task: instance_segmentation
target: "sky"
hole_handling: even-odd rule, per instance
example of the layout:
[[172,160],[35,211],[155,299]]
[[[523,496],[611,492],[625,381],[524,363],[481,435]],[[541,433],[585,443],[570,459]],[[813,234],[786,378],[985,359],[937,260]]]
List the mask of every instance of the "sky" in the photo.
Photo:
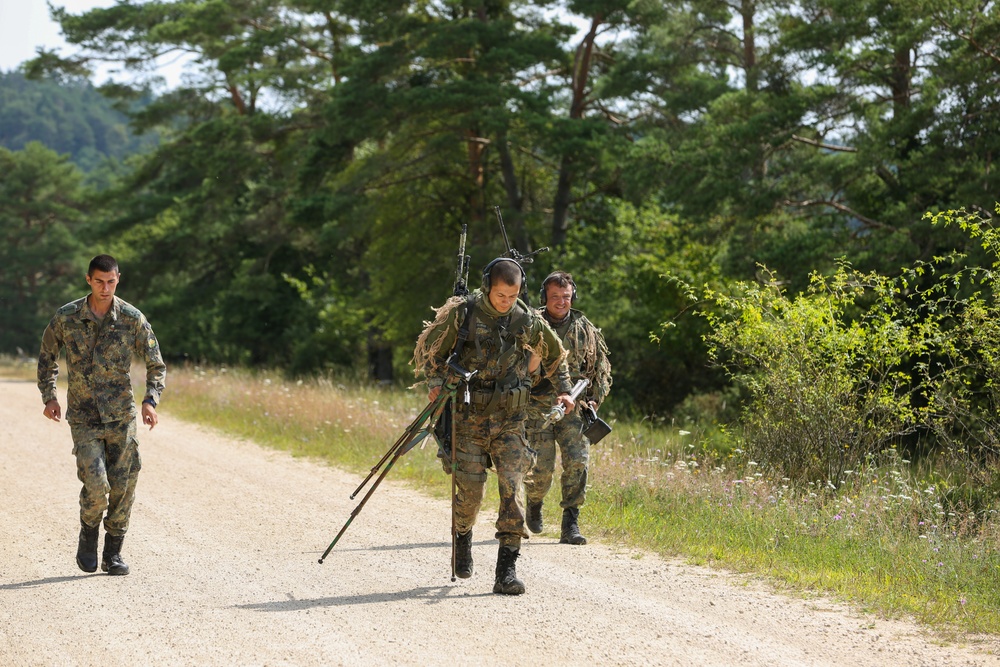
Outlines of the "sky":
[[[46,0],[0,0],[0,70],[7,72],[17,67],[20,63],[33,57],[38,46],[61,49],[64,55],[69,53],[66,43],[61,37],[59,25],[50,19]],[[67,8],[71,13],[79,13],[95,7],[106,7],[114,4],[114,0],[54,0],[54,5]]]
[[[46,0],[0,0],[0,71],[8,72],[17,68],[21,63],[34,57],[39,46],[57,50],[62,56],[70,55],[74,50],[62,39],[60,25],[51,20]],[[116,0],[50,0],[54,6],[66,8],[70,13],[77,14],[96,8],[113,6]],[[173,61],[159,70],[169,87],[177,85],[181,78],[182,62]],[[99,69],[93,79],[98,85],[109,77]]]
[[[59,25],[50,19],[47,0],[0,0],[0,71],[7,72],[14,70],[23,62],[34,57],[39,46],[57,50],[62,55],[70,55],[73,51],[62,38]],[[116,0],[50,0],[55,6],[66,8],[70,13],[78,14],[94,8],[113,6]],[[164,65],[158,73],[163,76],[168,87],[175,87],[181,79],[184,61],[175,59]],[[101,83],[108,77],[99,70],[94,79],[94,83]]]

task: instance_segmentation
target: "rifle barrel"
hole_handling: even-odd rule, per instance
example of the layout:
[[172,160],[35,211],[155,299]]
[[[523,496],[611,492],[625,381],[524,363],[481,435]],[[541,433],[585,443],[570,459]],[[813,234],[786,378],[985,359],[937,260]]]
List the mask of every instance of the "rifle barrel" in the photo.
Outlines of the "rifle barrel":
[[495,204],[494,209],[503,237],[506,250],[509,257],[516,260],[517,258],[512,251],[508,236],[502,216],[500,206]]
[[454,291],[456,295],[467,285],[464,277],[466,262],[467,224],[463,223],[460,237],[459,250],[457,258],[457,269],[455,287]]

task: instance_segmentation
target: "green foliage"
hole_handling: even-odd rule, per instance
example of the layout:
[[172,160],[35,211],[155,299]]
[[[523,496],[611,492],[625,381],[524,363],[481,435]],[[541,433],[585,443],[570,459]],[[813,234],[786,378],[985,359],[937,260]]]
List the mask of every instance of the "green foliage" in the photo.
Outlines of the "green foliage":
[[926,216],[936,225],[954,225],[973,238],[994,261],[988,268],[973,266],[940,278],[940,283],[951,288],[942,303],[952,314],[953,322],[947,338],[939,347],[939,364],[943,375],[929,405],[935,416],[932,425],[944,450],[953,462],[963,463],[971,484],[977,484],[988,477],[1000,456],[1000,306],[997,302],[998,286],[997,270],[1000,265],[1000,230],[979,215],[960,210]]
[[951,211],[927,217],[935,224],[956,226],[994,259],[989,268],[966,264],[962,255],[949,255],[918,263],[894,277],[858,271],[844,261],[831,276],[813,275],[808,292],[789,297],[775,275],[764,268],[760,283],[736,283],[726,290],[687,288],[689,298],[707,304],[700,311],[712,328],[705,337],[710,357],[748,394],[741,422],[743,445],[752,459],[798,482],[818,480],[836,484],[850,471],[899,446],[932,459],[941,456],[963,474],[948,484],[953,490],[988,480],[1000,452],[1000,393],[996,390],[1000,374],[1000,313],[996,301],[996,269],[1000,264],[1000,234],[979,216]]
[[899,297],[898,281],[874,274],[864,274],[843,263],[830,278],[814,275],[808,293],[791,298],[782,289],[776,277],[765,269],[763,284],[738,283],[728,294],[706,289],[703,298],[714,303],[715,309],[703,311],[713,330],[706,336],[711,360],[722,365],[750,394],[743,418],[745,448],[752,459],[795,480],[839,480],[849,470],[878,455],[922,423],[919,407],[923,380],[917,371],[937,336],[938,316],[919,320]]
[[[92,64],[115,62],[121,73],[100,90],[127,107],[135,130],[162,132],[163,143],[118,174],[107,174],[94,234],[127,262],[127,293],[158,320],[168,355],[289,367],[294,374],[365,362],[365,352],[392,350],[398,373],[424,318],[451,292],[457,232],[468,223],[473,273],[503,251],[490,208],[501,204],[512,242],[524,253],[549,243],[554,249],[527,268],[531,294],[548,269],[564,267],[579,277],[587,315],[605,329],[616,368],[612,407],[665,419],[692,394],[723,412],[744,389],[707,364],[707,320],[683,315],[687,303],[679,284],[659,279],[667,273],[695,285],[753,279],[761,264],[783,277],[789,298],[810,287],[810,275],[831,275],[842,257],[864,274],[887,275],[958,249],[973,266],[985,255],[960,230],[921,223],[924,211],[989,209],[1000,182],[992,157],[1000,152],[996,76],[998,7],[960,2],[833,0],[728,4],[705,0],[669,3],[592,0],[566,3],[559,14],[536,2],[426,4],[398,0],[122,3],[77,14],[53,11],[74,51],[66,57],[46,52],[26,67],[34,75],[50,72],[67,87]],[[183,84],[143,104],[148,90],[162,90],[154,68],[163,53],[190,57]],[[922,362],[902,355],[900,371],[913,382]],[[833,373],[829,393],[861,391]],[[862,314],[878,296],[868,292],[853,309]],[[978,402],[980,374],[965,375]],[[931,277],[916,277],[909,289],[926,290]],[[678,314],[671,328],[658,330],[665,313]]]
[[30,81],[18,72],[0,73],[0,145],[14,151],[23,150],[29,142],[37,141],[59,154],[69,154],[73,162],[84,171],[92,171],[108,160],[122,160],[127,156],[146,150],[156,142],[156,136],[138,137],[129,130],[127,117],[86,80],[74,79],[63,81]]
[[86,205],[81,188],[82,173],[64,156],[60,156],[36,142],[31,142],[23,150],[15,152],[0,147],[0,233],[4,240],[0,247],[0,327],[0,350],[13,351],[18,348],[30,355],[36,354],[42,330],[59,306],[86,293],[84,278],[89,257],[85,254],[93,248],[85,230]]
[[716,277],[712,248],[701,241],[696,229],[653,204],[638,207],[614,200],[606,202],[604,210],[593,204],[589,214],[569,234],[567,247],[557,249],[555,256],[541,255],[538,260],[547,269],[559,267],[572,273],[581,295],[577,304],[595,324],[601,327],[610,349],[614,380],[611,403],[622,410],[663,417],[693,391],[703,391],[719,384],[718,372],[710,368],[700,338],[706,327],[700,318],[678,318],[676,325],[653,337],[651,324],[664,312],[678,312],[686,306],[685,295],[673,284],[662,280],[665,274],[683,275],[688,281],[710,281]]

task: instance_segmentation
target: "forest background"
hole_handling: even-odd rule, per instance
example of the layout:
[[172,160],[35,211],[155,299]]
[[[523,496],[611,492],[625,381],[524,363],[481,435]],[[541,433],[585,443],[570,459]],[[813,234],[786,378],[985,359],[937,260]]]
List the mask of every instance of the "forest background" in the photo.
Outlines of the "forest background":
[[[85,263],[96,251],[116,254],[123,266],[123,290],[155,323],[166,354],[176,360],[284,369],[291,378],[339,371],[408,383],[412,343],[434,307],[451,294],[460,228],[468,224],[473,287],[480,267],[505,251],[492,208],[501,207],[512,243],[524,253],[548,246],[527,269],[531,289],[554,267],[572,271],[579,286],[579,305],[605,331],[616,372],[611,408],[623,414],[727,420],[737,413],[741,389],[704,339],[713,324],[692,285],[727,291],[743,281],[763,281],[790,295],[804,293],[813,274],[833,275],[843,264],[891,277],[957,249],[965,266],[986,265],[981,243],[955,226],[934,225],[924,214],[961,208],[991,219],[999,180],[991,162],[1000,144],[997,74],[1000,69],[1000,18],[995,7],[967,2],[755,1],[412,2],[371,0],[210,1],[123,3],[74,15],[54,9],[72,53],[47,52],[2,78],[0,226],[4,234],[0,350],[32,352],[53,309],[82,292]],[[166,89],[154,66],[172,56],[186,60],[182,84]],[[121,74],[95,89],[86,80],[93,67],[111,65]]]

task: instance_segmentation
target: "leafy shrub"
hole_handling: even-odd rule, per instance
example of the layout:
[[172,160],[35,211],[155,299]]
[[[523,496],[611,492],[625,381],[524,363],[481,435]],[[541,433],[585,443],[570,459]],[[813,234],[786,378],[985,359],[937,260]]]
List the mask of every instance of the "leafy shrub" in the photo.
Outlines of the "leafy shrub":
[[941,341],[938,352],[941,375],[930,398],[931,425],[942,449],[950,455],[952,463],[961,463],[976,483],[986,483],[1000,455],[1000,307],[996,302],[997,269],[1000,264],[1000,232],[979,215],[959,210],[925,216],[935,224],[957,226],[981,243],[982,248],[995,259],[991,267],[968,267],[939,279],[937,287],[947,286],[955,293],[939,297],[942,309],[950,312],[952,319],[949,336]]
[[979,243],[994,263],[988,267],[969,265],[965,256],[955,253],[916,264],[893,277],[861,272],[842,260],[831,277],[813,274],[806,292],[789,297],[775,275],[762,266],[758,283],[737,283],[724,290],[683,286],[711,327],[705,338],[711,361],[721,367],[745,394],[739,425],[744,448],[754,462],[768,466],[793,480],[839,482],[846,472],[893,450],[906,437],[917,433],[921,454],[943,454],[946,465],[961,464],[961,481],[943,486],[954,500],[963,497],[958,487],[990,485],[1000,453],[1000,306],[996,302],[997,270],[1000,265],[1000,232],[980,216],[961,210],[926,216],[935,224],[956,225]]
[[808,292],[789,298],[774,275],[763,268],[760,283],[738,283],[727,293],[706,289],[699,299],[713,303],[715,308],[701,311],[712,327],[706,337],[710,358],[747,389],[748,398],[742,416],[744,447],[753,460],[798,481],[842,479],[845,470],[856,467],[915,430],[921,424],[926,358],[937,334],[940,316],[916,318],[920,309],[910,308],[900,296],[902,279],[859,272],[843,261],[831,277],[813,274]]

